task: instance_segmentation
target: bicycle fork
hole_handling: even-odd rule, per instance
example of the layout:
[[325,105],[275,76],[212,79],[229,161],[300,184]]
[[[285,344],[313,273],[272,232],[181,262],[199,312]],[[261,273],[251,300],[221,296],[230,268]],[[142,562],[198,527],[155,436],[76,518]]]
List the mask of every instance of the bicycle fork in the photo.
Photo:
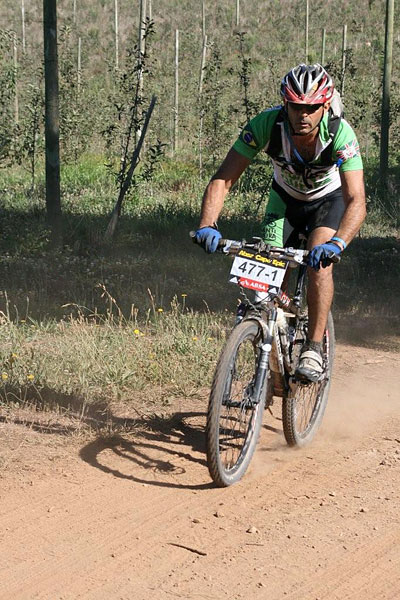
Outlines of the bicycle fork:
[[268,324],[261,320],[257,320],[262,331],[263,338],[260,347],[260,356],[259,356],[255,380],[252,397],[252,403],[257,404],[260,402],[262,393],[265,385],[266,379],[269,369],[269,360],[275,333],[275,328],[277,316],[277,310],[273,309],[271,312]]

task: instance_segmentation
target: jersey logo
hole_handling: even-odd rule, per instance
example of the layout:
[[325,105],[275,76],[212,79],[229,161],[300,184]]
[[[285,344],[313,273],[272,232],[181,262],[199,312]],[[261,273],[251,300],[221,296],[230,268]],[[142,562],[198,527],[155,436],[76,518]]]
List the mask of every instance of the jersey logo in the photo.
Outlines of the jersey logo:
[[241,136],[243,141],[249,146],[252,147],[256,148],[258,146],[257,145],[254,139],[252,132],[247,129],[244,129]]
[[344,161],[359,156],[359,145],[357,141],[353,140],[351,143],[347,144],[343,147],[341,149],[337,150],[337,156]]

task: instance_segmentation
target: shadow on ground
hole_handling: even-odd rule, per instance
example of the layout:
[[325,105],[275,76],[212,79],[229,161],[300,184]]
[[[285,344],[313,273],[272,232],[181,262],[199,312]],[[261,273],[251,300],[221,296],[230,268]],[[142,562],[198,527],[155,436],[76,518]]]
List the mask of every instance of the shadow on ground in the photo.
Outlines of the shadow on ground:
[[[155,417],[146,418],[136,425],[141,429],[133,440],[121,435],[97,439],[80,450],[80,458],[92,466],[115,477],[152,486],[179,489],[207,489],[213,486],[209,483],[199,484],[189,482],[193,479],[192,467],[189,479],[187,475],[187,464],[194,464],[200,467],[199,479],[203,481],[206,470],[206,462],[204,458],[204,426],[205,414],[198,412],[183,412],[173,414],[170,418],[162,419]],[[115,467],[116,461],[119,466]],[[109,452],[104,456],[105,451]],[[112,455],[110,460],[110,451]]]
[[[35,393],[30,390],[14,390],[9,386],[0,414],[0,423],[11,423],[25,427],[40,434],[62,436],[69,436],[77,433],[96,434],[96,438],[85,445],[79,453],[82,460],[108,474],[127,480],[150,485],[180,489],[207,489],[211,485],[190,483],[186,474],[194,469],[187,470],[188,463],[200,466],[199,479],[203,480],[206,472],[204,427],[205,423],[205,413],[197,410],[172,412],[168,414],[146,414],[135,417],[121,417],[113,413],[109,405],[104,401],[88,404],[76,396],[60,394],[46,388]],[[17,392],[30,400],[17,406],[10,398],[17,398]],[[112,452],[113,460],[103,459],[106,451]],[[119,466],[115,467],[117,461]]]

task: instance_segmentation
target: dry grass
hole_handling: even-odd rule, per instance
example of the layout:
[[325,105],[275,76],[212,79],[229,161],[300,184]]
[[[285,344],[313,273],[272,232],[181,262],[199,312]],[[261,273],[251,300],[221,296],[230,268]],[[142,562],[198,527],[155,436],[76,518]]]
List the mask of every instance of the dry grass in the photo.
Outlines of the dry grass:
[[4,316],[0,327],[1,367],[0,399],[7,406],[34,404],[43,408],[60,406],[84,414],[89,405],[106,406],[116,401],[130,403],[137,408],[166,407],[178,396],[190,397],[209,384],[221,342],[225,335],[225,319],[209,313],[197,313],[185,307],[185,297],[173,301],[168,309],[157,308],[156,303],[140,324],[135,311],[127,320],[115,305],[113,298],[109,295],[110,309],[106,317],[80,310],[75,318],[42,324],[29,320],[13,321]]

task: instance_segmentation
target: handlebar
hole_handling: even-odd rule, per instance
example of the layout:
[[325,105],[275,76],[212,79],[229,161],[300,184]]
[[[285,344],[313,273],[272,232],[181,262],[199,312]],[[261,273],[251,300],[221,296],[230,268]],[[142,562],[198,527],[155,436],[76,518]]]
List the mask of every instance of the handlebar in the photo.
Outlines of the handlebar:
[[[270,257],[278,259],[283,259],[296,264],[307,264],[306,259],[310,250],[300,249],[296,249],[292,247],[277,247],[266,244],[260,237],[253,237],[251,241],[244,240],[233,240],[221,238],[218,242],[217,252],[232,255],[238,254],[241,249],[248,249],[260,253],[264,253]],[[328,259],[333,263],[339,263],[341,257],[332,252]],[[195,232],[191,230],[190,236],[195,244],[197,243]]]

